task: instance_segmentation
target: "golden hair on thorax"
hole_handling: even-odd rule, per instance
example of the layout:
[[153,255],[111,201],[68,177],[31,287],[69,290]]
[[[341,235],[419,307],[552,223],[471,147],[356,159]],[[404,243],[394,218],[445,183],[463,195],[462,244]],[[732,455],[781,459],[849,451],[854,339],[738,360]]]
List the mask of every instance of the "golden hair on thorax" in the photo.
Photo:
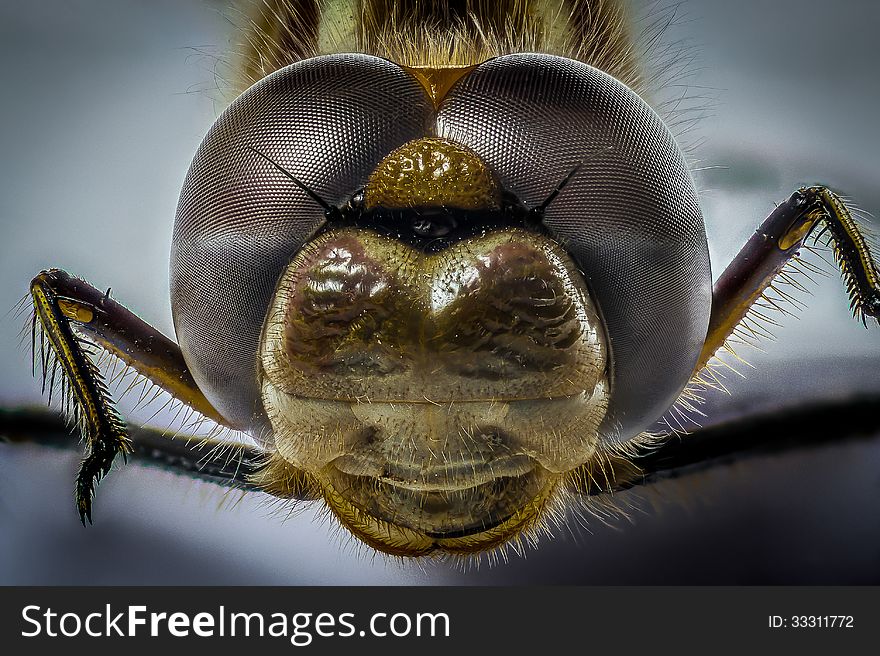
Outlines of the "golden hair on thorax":
[[638,91],[642,80],[625,10],[619,0],[451,0],[447,3],[418,0],[256,0],[244,35],[240,67],[241,89],[277,70],[307,57],[342,52],[357,52],[386,58],[408,68],[426,69],[471,67],[493,57],[520,52],[542,52],[576,59],[608,73]]

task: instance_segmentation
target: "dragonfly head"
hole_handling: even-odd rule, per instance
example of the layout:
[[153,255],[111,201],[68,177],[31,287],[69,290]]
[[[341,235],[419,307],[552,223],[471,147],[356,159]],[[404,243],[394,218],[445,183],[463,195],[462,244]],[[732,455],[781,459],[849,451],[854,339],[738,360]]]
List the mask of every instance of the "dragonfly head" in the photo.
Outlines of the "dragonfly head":
[[562,478],[588,460],[597,448],[598,429],[608,404],[607,352],[603,327],[580,272],[562,248],[530,223],[529,212],[505,196],[491,171],[469,150],[446,140],[419,139],[396,150],[380,163],[360,197],[297,254],[282,276],[264,330],[261,354],[263,404],[271,421],[277,452],[291,465],[312,475],[335,514],[356,534],[381,550],[410,555],[438,549],[471,551],[493,546],[537,522]]

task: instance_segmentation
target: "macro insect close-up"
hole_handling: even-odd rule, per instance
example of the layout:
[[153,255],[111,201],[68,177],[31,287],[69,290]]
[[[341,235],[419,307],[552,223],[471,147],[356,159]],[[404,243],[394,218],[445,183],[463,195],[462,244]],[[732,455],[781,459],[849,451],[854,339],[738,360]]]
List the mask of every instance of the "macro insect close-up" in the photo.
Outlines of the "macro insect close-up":
[[[880,209],[880,153],[871,109],[880,97],[871,66],[878,53],[864,30],[880,13],[855,1],[835,15],[792,1],[731,7],[710,0],[685,4],[568,0],[426,2],[261,0],[252,3],[95,7],[71,22],[69,63],[24,42],[38,32],[65,32],[64,14],[8,8],[6,58],[19,47],[36,71],[18,73],[21,102],[5,109],[12,155],[6,154],[4,276],[9,308],[31,288],[6,321],[0,457],[4,550],[8,582],[43,582],[29,538],[53,526],[51,560],[85,558],[92,573],[107,550],[142,542],[133,575],[111,557],[102,581],[168,579],[285,582],[463,582],[465,573],[445,566],[444,556],[499,559],[529,551],[528,561],[466,574],[467,581],[693,582],[782,581],[876,582],[880,576],[880,528],[877,524],[880,277],[870,211]],[[417,571],[358,556],[364,552],[423,558]],[[777,502],[792,516],[742,519]],[[705,561],[743,558],[713,578]],[[177,495],[188,485],[230,507]],[[73,499],[50,479],[74,476]],[[671,568],[667,576],[648,571],[658,561]],[[55,569],[52,581],[83,581]],[[40,396],[50,399],[50,411],[33,409]],[[164,549],[175,566],[149,555]],[[675,514],[705,496],[706,506]]]

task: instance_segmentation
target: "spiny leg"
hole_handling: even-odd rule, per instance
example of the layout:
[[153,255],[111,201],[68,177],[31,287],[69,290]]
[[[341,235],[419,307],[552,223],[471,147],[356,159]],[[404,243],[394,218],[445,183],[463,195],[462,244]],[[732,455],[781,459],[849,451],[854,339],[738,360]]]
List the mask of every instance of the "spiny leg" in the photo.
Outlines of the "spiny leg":
[[821,225],[823,233],[829,234],[835,258],[845,281],[854,315],[865,323],[868,316],[880,320],[880,275],[877,263],[868,246],[866,238],[847,207],[835,193],[822,186],[800,188],[772,213],[749,240],[715,283],[708,333],[695,372],[702,370],[748,315],[789,262],[796,259],[807,238]]
[[54,269],[42,272],[30,283],[34,312],[32,327],[32,346],[36,358],[38,326],[40,330],[40,348],[44,389],[48,377],[50,393],[59,366],[62,373],[61,383],[74,420],[80,427],[88,452],[77,475],[75,497],[81,520],[91,522],[91,506],[96,483],[108,473],[116,455],[121,454],[124,459],[134,449],[125,424],[115,408],[101,372],[90,356],[90,348],[96,346],[114,355],[136,371],[198,412],[224,426],[226,422],[207,400],[192,378],[178,346],[104,293],[61,270]]

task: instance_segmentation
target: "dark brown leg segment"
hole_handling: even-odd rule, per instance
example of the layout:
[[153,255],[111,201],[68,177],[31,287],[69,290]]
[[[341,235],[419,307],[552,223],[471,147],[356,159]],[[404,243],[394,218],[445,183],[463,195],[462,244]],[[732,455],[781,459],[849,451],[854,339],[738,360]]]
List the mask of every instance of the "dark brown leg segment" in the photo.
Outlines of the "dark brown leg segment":
[[125,424],[117,412],[100,371],[90,356],[90,350],[95,347],[105,350],[157,385],[205,416],[225,426],[225,421],[206,399],[193,380],[178,346],[104,293],[63,271],[55,269],[42,272],[30,283],[34,312],[32,341],[36,359],[37,349],[37,327],[41,328],[39,349],[44,384],[49,380],[50,394],[57,370],[61,370],[61,384],[71,415],[80,428],[88,450],[77,477],[76,502],[82,521],[91,520],[91,506],[95,484],[108,473],[117,453],[125,458],[133,449]]
[[[128,458],[135,462],[224,486],[250,491],[263,491],[251,481],[251,477],[266,463],[267,456],[261,449],[243,444],[207,439],[178,440],[170,438],[160,430],[129,425],[127,429],[131,444]],[[43,409],[21,409],[11,410],[0,408],[0,443],[16,444],[30,444],[65,450],[75,449],[76,445],[70,438],[63,419],[56,413]]]
[[880,275],[877,263],[869,249],[865,236],[840,198],[826,187],[815,186],[798,190],[768,217],[725,270],[714,286],[712,308],[708,333],[696,370],[701,370],[722,346],[789,262],[797,256],[806,239],[821,225],[823,233],[827,232],[851,299],[851,306],[856,317],[865,323],[870,316],[880,321]]
[[880,419],[876,410],[880,401],[875,395],[846,401],[810,404],[740,419],[709,428],[699,429],[683,438],[673,437],[627,456],[610,456],[601,466],[583,471],[574,488],[578,493],[596,496],[651,484],[669,478],[678,478],[755,458],[774,456],[860,441],[876,440]]

